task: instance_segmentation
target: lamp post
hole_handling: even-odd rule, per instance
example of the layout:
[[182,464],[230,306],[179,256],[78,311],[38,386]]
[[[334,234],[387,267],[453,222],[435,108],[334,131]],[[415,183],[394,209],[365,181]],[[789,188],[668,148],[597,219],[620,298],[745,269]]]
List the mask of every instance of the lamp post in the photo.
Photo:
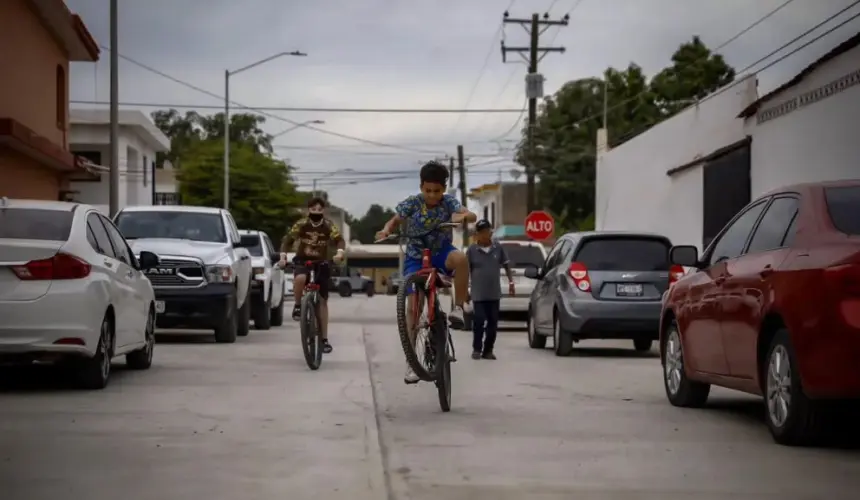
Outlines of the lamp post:
[[225,70],[224,124],[224,197],[223,204],[225,209],[229,209],[229,164],[230,142],[229,132],[230,122],[230,110],[229,85],[231,76],[240,73],[281,57],[292,56],[304,57],[308,54],[298,51],[278,53],[233,71]]

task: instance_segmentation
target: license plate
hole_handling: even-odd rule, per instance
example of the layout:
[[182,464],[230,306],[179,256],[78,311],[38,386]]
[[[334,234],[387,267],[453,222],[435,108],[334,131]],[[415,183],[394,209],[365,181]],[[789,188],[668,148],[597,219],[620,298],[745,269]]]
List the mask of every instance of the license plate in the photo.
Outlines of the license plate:
[[643,288],[641,284],[617,284],[616,292],[618,296],[641,296],[643,293]]
[[156,313],[164,313],[165,311],[165,302],[163,301],[156,301],[155,304]]

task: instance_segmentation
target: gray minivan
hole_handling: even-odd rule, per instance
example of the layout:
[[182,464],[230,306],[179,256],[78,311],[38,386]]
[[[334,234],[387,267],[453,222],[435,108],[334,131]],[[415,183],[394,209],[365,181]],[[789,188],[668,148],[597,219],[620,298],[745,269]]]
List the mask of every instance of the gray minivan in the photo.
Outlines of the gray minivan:
[[670,265],[668,253],[672,245],[668,237],[649,233],[594,231],[569,233],[561,237],[550,251],[543,266],[527,268],[524,275],[537,281],[529,301],[528,320],[528,337],[530,347],[538,349],[545,348],[548,336],[553,336],[556,355],[563,356],[570,354],[574,343],[586,339],[632,339],[636,350],[649,351],[653,341],[658,339],[662,296],[669,286],[684,274],[683,267]]

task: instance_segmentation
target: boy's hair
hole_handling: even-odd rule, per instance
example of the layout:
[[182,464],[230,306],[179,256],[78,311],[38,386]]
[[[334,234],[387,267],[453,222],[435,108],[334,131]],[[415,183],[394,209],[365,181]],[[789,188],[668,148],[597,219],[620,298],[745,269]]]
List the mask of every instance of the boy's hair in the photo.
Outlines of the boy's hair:
[[307,206],[309,208],[313,208],[311,207],[319,206],[322,208],[326,208],[327,206],[325,199],[321,197],[313,197],[308,201]]
[[420,180],[422,185],[426,182],[440,184],[444,186],[447,184],[449,176],[448,168],[440,163],[433,161],[431,161],[422,166],[420,173]]

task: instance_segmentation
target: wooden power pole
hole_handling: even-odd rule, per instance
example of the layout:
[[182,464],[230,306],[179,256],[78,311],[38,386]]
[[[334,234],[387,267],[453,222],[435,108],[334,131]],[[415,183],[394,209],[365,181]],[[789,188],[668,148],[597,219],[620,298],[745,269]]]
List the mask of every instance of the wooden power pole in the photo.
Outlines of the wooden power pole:
[[449,180],[448,187],[453,189],[454,185],[454,177],[455,167],[454,158],[450,156],[449,161]]
[[[465,165],[464,150],[462,145],[457,145],[457,152],[458,170],[459,178],[459,187],[461,203],[465,208],[467,204],[466,178]],[[465,246],[467,242],[468,227],[468,223],[464,221],[462,225],[463,239],[462,245]]]
[[540,35],[553,26],[567,26],[569,21],[569,15],[565,15],[561,20],[551,20],[546,13],[542,20],[537,12],[529,18],[511,18],[506,11],[502,20],[506,24],[518,24],[524,27],[530,34],[530,46],[510,47],[506,46],[503,39],[501,43],[502,61],[507,62],[507,53],[517,53],[527,61],[529,69],[526,79],[526,93],[528,100],[528,139],[529,155],[525,166],[527,186],[527,211],[530,212],[537,209],[535,191],[535,164],[536,154],[534,134],[537,116],[537,99],[543,98],[543,76],[538,73],[538,64],[547,53],[554,52],[565,53],[565,47],[539,47]]

